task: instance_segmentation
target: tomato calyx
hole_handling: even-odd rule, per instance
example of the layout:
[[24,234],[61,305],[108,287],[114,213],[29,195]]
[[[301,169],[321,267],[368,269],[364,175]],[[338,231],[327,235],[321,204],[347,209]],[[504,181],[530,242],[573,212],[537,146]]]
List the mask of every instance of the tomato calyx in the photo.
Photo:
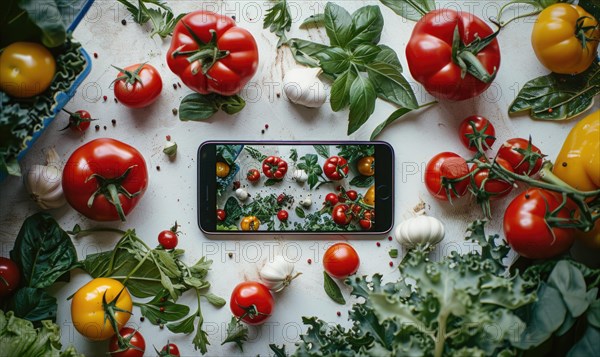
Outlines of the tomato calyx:
[[142,190],[134,193],[129,192],[123,187],[122,183],[127,177],[133,168],[138,165],[133,165],[128,167],[122,175],[116,178],[108,179],[96,173],[91,174],[85,181],[86,183],[92,179],[96,179],[98,186],[99,186],[90,197],[87,203],[88,207],[92,208],[95,198],[99,195],[104,195],[106,198],[116,209],[121,221],[125,221],[125,214],[119,198],[119,194],[123,194],[126,198],[131,199],[142,193]]
[[491,83],[495,78],[497,73],[497,69],[495,66],[492,74],[488,73],[481,61],[477,58],[477,54],[487,47],[491,42],[495,40],[500,30],[500,28],[491,34],[483,38],[477,36],[470,44],[465,45],[461,38],[459,30],[459,25],[457,21],[454,31],[452,47],[452,61],[461,68],[461,77],[463,80],[467,73],[484,83]]
[[113,351],[110,351],[109,354],[115,354],[126,351],[133,350],[139,351],[143,353],[145,351],[144,350],[130,342],[132,339],[136,337],[137,332],[139,331],[137,329],[127,337],[123,337],[120,332],[116,334],[118,343],[118,349]]
[[245,314],[243,314],[237,318],[238,322],[243,320],[245,318],[252,320],[260,316],[270,316],[270,314],[263,313],[259,311],[257,307],[253,304],[249,306],[245,306],[238,304],[236,305],[243,310]]
[[516,169],[525,163],[527,163],[529,168],[526,172],[527,177],[532,173],[535,168],[536,162],[540,159],[542,159],[547,156],[535,151],[533,147],[532,140],[531,136],[529,136],[528,145],[527,143],[527,148],[523,149],[523,148],[514,147],[511,149],[517,152],[523,156],[522,160],[514,167]]
[[[108,320],[116,335],[118,340],[118,345],[120,350],[114,352],[119,352],[132,348],[137,350],[139,348],[137,346],[133,346],[130,342],[131,338],[127,339],[120,335],[116,316],[116,312],[120,312],[132,315],[132,312],[127,310],[122,309],[117,306],[117,302],[125,289],[125,287],[123,287],[111,302],[107,302],[106,297],[106,293],[105,291],[102,297],[102,305],[104,312],[104,321]],[[133,333],[130,337],[133,337]]]
[[[182,20],[181,22],[195,42],[198,47],[198,50],[184,51],[180,50],[185,46],[183,45],[171,53],[171,57],[183,56],[187,56],[187,61],[191,64],[198,61],[202,72],[206,77],[210,78],[207,73],[217,61],[226,57],[229,56],[230,52],[226,50],[220,50],[217,45],[217,35],[215,29],[210,29],[211,39],[208,43],[203,42],[193,30]],[[199,66],[192,67],[192,74],[195,75],[198,73]]]
[[169,339],[166,344],[160,351],[154,346],[153,346],[158,357],[176,357],[180,355],[178,354],[172,354],[171,351],[178,351],[176,345],[170,343]]
[[590,19],[595,20],[588,16],[581,16],[576,20],[575,33],[575,37],[577,37],[582,46],[582,49],[586,49],[588,42],[597,42],[600,40],[599,38],[589,37],[587,33],[591,31],[591,32],[595,31],[598,27],[598,25],[594,26],[584,26],[585,19]]
[[[62,110],[68,114],[69,114],[69,120],[68,125],[58,131],[63,131],[68,129],[71,128],[77,128],[83,123],[94,121],[99,119],[91,118],[84,118],[83,115],[84,111],[71,112],[63,108]],[[90,114],[86,112],[84,113],[88,114],[86,116]]]
[[139,74],[147,62],[144,62],[139,65],[133,72],[111,65],[114,68],[124,74],[122,75],[117,77],[112,83],[122,80],[126,83],[132,85],[138,82],[142,83],[142,80]]
[[481,130],[477,130],[475,121],[469,121],[469,125],[472,129],[473,133],[464,134],[468,141],[469,147],[472,146],[476,148],[478,153],[491,149],[491,147],[488,143],[488,141],[495,141],[496,137],[492,135],[486,133],[490,125],[487,121],[485,125]]

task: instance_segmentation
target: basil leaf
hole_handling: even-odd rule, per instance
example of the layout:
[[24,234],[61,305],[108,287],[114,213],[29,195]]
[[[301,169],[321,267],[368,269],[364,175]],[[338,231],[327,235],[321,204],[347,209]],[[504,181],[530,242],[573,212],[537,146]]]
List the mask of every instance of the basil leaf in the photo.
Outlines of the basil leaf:
[[246,103],[243,98],[238,95],[228,96],[223,96],[217,95],[215,100],[219,109],[230,115],[235,114],[239,112],[245,107]]
[[596,61],[583,73],[573,76],[554,73],[528,81],[520,91],[508,110],[510,115],[528,110],[530,115],[533,119],[552,120],[563,120],[572,118],[588,110],[594,104],[594,97],[600,93],[600,62]]
[[323,70],[325,72],[333,75],[341,73],[349,69],[350,65],[350,57],[348,53],[341,48],[337,47],[328,48],[314,55],[320,60],[320,66]]
[[375,59],[377,62],[381,62],[389,64],[395,67],[398,71],[402,72],[402,67],[398,57],[395,51],[389,47],[385,45],[377,45],[381,50]]
[[352,84],[349,92],[350,106],[349,123],[347,133],[349,135],[353,133],[368,120],[369,116],[374,112],[377,95],[374,86],[369,78],[358,75]]
[[323,272],[324,278],[324,289],[327,295],[335,302],[342,305],[347,304],[343,296],[339,287],[333,279],[325,271]]
[[56,321],[57,306],[57,302],[56,298],[50,295],[43,289],[39,288],[23,287],[16,291],[14,295],[10,299],[8,303],[7,309],[14,312],[15,316],[25,319],[32,322],[37,322],[45,320],[49,320]]
[[326,159],[328,159],[330,155],[329,146],[327,145],[313,145],[313,147],[317,153],[318,154],[322,157]]
[[296,38],[292,38],[288,42],[289,47],[296,62],[306,65],[310,67],[319,67],[319,60],[314,56],[317,54],[329,48],[328,46],[321,44],[309,41]]
[[53,217],[46,213],[41,212],[28,217],[24,222],[17,236],[13,249],[10,253],[10,257],[20,268],[23,286],[37,288],[44,288],[50,286],[65,273],[70,271],[77,262],[77,253],[69,235],[61,228]]
[[379,7],[380,6],[364,6],[353,13],[352,20],[354,27],[354,32],[351,40],[348,44],[347,48],[354,48],[363,43],[378,43],[383,29],[384,21],[383,16]]
[[281,182],[281,180],[270,178],[264,182],[264,186],[267,187],[272,186],[279,182]]
[[418,105],[415,95],[410,85],[402,75],[400,70],[389,64],[381,62],[373,62],[366,65],[367,72],[371,81],[374,85],[379,97],[387,101],[398,105],[404,108],[412,109],[416,109]]
[[66,31],[65,26],[62,21],[62,16],[55,1],[53,0],[18,0],[18,6],[26,12],[28,17],[41,31],[41,42],[47,47],[51,48],[59,46],[65,43],[66,39]]
[[372,176],[356,176],[348,183],[352,186],[363,188],[372,186],[374,182],[374,177]]
[[417,21],[423,16],[427,13],[435,9],[435,4],[434,0],[380,0],[382,4],[383,4],[391,9],[398,15],[409,20]]
[[193,332],[194,330],[194,322],[197,314],[193,314],[178,322],[172,323],[168,323],[166,326],[171,332],[176,333],[181,333],[188,334]]
[[352,62],[360,64],[367,64],[373,61],[378,55],[381,51],[381,48],[375,45],[366,43],[360,45],[353,51],[352,56]]
[[295,208],[295,212],[298,217],[302,219],[304,219],[306,216],[304,210],[300,207],[299,206]]
[[226,343],[234,342],[239,348],[243,353],[243,343],[248,340],[248,335],[249,331],[247,327],[239,322],[236,317],[232,316],[227,328],[227,335],[225,339],[221,344],[222,346]]
[[349,94],[351,86],[357,76],[354,70],[351,69],[338,76],[335,80],[332,85],[330,92],[330,98],[331,106],[332,110],[336,112],[341,110],[349,104],[350,98]]
[[300,24],[299,28],[304,29],[311,26],[323,26],[325,23],[325,15],[322,13],[317,13],[319,14],[312,15],[307,18]]
[[352,18],[348,12],[343,7],[339,6],[332,2],[327,2],[324,13],[324,21],[326,32],[332,46],[338,46],[344,48],[348,42],[353,38],[353,25]]
[[[152,304],[151,303],[145,304],[139,304],[141,315],[148,319],[152,324],[157,325],[164,322],[170,322],[179,320],[187,316],[190,310],[188,306],[180,304],[176,304],[170,301],[165,301]],[[163,307],[164,311],[160,311],[161,307]]]
[[226,301],[222,298],[212,293],[207,293],[203,295],[207,300],[210,304],[216,307],[221,307],[225,305],[226,303]]
[[235,225],[237,221],[243,214],[242,209],[238,201],[235,197],[229,197],[226,202],[224,208],[226,215],[225,221],[222,223],[227,226]]
[[210,95],[203,95],[199,93],[192,93],[184,97],[179,106],[179,118],[183,121],[199,121],[207,119],[213,116],[218,111],[218,107],[215,104]]
[[370,139],[371,140],[373,140],[388,126],[404,115],[412,111],[411,109],[405,108],[400,108],[392,113],[387,119],[376,127],[371,134]]

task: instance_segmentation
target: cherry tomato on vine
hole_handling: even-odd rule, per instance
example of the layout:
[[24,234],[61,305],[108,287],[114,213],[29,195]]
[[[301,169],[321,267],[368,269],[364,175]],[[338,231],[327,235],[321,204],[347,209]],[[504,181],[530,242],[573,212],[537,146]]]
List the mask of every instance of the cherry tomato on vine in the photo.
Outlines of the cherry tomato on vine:
[[345,226],[349,224],[353,218],[353,214],[349,205],[345,204],[337,204],[333,209],[331,214],[334,222],[339,225]]
[[252,182],[256,182],[259,181],[260,177],[260,172],[256,169],[250,169],[247,173],[247,177],[248,181]]
[[20,279],[20,270],[17,264],[13,260],[4,257],[0,257],[0,299],[10,295],[19,287]]
[[575,230],[566,228],[550,227],[549,219],[556,219],[563,220],[566,224],[571,216],[568,204],[556,212],[554,218],[549,215],[562,204],[563,197],[556,193],[542,189],[534,188],[526,191],[514,198],[505,211],[503,226],[506,239],[513,250],[523,257],[534,259],[548,259],[563,253],[569,249],[574,241]]
[[481,143],[481,149],[485,151],[491,147],[495,141],[495,129],[489,120],[481,116],[474,115],[466,118],[462,121],[459,127],[459,138],[464,146],[471,151],[477,151],[479,143]]
[[63,109],[69,116],[69,121],[68,125],[61,130],[71,129],[72,131],[79,132],[83,132],[87,130],[90,126],[90,122],[97,119],[92,119],[90,113],[84,110],[79,110],[75,112],[71,112]]
[[161,231],[158,236],[158,241],[159,243],[163,248],[168,250],[173,249],[177,246],[178,242],[178,237],[177,230],[178,226],[176,222],[175,225],[170,229]]
[[227,216],[226,212],[222,209],[217,209],[216,212],[217,218],[219,221],[223,221],[225,220]]
[[426,187],[432,196],[440,200],[449,200],[449,198],[455,198],[463,196],[468,189],[469,181],[468,177],[462,180],[455,182],[447,182],[447,180],[454,180],[468,175],[469,169],[465,159],[454,153],[450,152],[442,152],[433,157],[427,164],[424,178]]
[[248,281],[237,284],[232,292],[230,302],[230,307],[233,314],[248,324],[253,325],[263,324],[269,317],[274,307],[274,300],[272,294],[266,286],[258,282]]
[[347,190],[349,191],[345,191],[345,198],[349,199],[351,201],[355,201],[358,197],[358,193],[354,190]]
[[282,209],[283,210],[278,211],[277,216],[278,220],[283,222],[288,220],[289,215],[287,211]]
[[217,162],[216,165],[216,176],[222,178],[226,177],[229,175],[230,171],[230,166],[227,164],[223,162]]
[[332,207],[336,205],[339,201],[338,195],[334,193],[329,193],[325,196],[324,205],[328,207]]
[[374,212],[369,210],[364,212],[361,219],[359,220],[359,224],[363,230],[370,230],[372,227],[374,223]]
[[342,243],[337,243],[328,248],[323,257],[323,263],[325,271],[332,276],[339,279],[343,279],[355,273],[359,269],[360,261],[358,254],[354,248],[347,243],[341,242]]
[[[473,176],[474,185],[476,190],[480,191],[485,190],[485,194],[489,199],[494,200],[504,197],[510,193],[513,187],[511,183],[501,178],[490,178],[490,169],[478,169],[475,164],[471,170],[473,172],[478,170]],[[496,158],[495,162],[508,171],[513,172],[513,169],[510,163],[501,158]]]
[[531,140],[520,138],[512,138],[503,143],[499,150],[497,156],[509,162],[513,168],[514,172],[518,174],[530,176],[535,175],[541,168],[544,155],[541,153],[540,149],[531,143]]
[[349,171],[348,163],[346,159],[342,157],[338,156],[333,156],[328,158],[325,162],[323,166],[323,171],[327,178],[334,181],[340,180],[346,177]]
[[375,172],[375,158],[372,156],[367,156],[360,159],[357,164],[357,168],[360,174],[364,176],[373,176]]
[[159,73],[157,69],[151,65],[146,63],[130,65],[123,69],[115,67],[119,72],[114,84],[114,93],[116,98],[124,105],[131,108],[140,108],[148,106],[157,100],[162,90],[163,84]]
[[146,346],[144,338],[140,332],[129,327],[124,327],[118,332],[124,341],[127,341],[128,346],[123,349],[119,345],[117,335],[115,335],[110,339],[109,344],[109,355],[116,357],[142,357],[144,354]]
[[166,344],[161,350],[158,355],[160,357],[178,357],[180,356],[180,352],[177,345],[171,343]]

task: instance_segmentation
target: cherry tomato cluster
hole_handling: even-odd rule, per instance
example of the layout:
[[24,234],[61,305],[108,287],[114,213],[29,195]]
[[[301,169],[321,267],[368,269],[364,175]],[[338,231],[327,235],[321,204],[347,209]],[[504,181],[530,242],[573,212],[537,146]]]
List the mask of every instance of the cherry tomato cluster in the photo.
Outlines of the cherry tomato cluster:
[[374,226],[375,212],[372,206],[365,203],[361,196],[354,190],[346,190],[340,186],[338,188],[340,192],[338,194],[332,193],[328,193],[325,197],[322,211],[327,211],[331,210],[331,215],[334,222],[339,225],[344,226],[348,225],[353,221],[357,221],[360,227],[364,230],[369,230]]

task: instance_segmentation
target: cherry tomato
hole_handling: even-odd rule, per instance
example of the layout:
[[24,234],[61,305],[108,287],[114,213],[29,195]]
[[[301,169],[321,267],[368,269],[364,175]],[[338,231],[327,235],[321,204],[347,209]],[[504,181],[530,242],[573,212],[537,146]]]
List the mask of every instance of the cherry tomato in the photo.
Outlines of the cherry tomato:
[[469,174],[469,169],[465,159],[454,153],[450,152],[443,152],[433,157],[427,164],[424,178],[426,187],[432,196],[440,200],[446,200],[463,196],[468,188],[469,182],[468,177],[461,181],[450,183],[444,182],[448,179],[451,180],[463,177]]
[[179,357],[180,355],[179,349],[178,349],[177,345],[176,345],[172,343],[169,343],[163,347],[159,353],[159,357]]
[[269,317],[274,307],[274,300],[268,288],[264,285],[258,282],[249,281],[240,283],[236,286],[232,292],[230,302],[230,306],[232,313],[243,321],[251,325],[256,325],[264,323]]
[[346,177],[349,171],[347,160],[345,158],[338,156],[333,156],[328,158],[325,162],[323,166],[323,171],[327,177],[331,180],[335,181],[340,180]]
[[500,148],[497,156],[509,162],[513,168],[514,172],[518,174],[531,176],[536,174],[540,169],[542,165],[542,160],[544,156],[541,152],[540,149],[533,145],[530,140],[519,138],[514,138],[506,141]]
[[332,207],[336,205],[339,201],[338,195],[334,193],[329,193],[325,196],[324,205],[328,207]]
[[20,279],[20,270],[18,266],[15,262],[8,258],[0,257],[0,299],[10,295],[19,287]]
[[481,145],[481,149],[485,151],[491,147],[495,141],[495,129],[489,120],[481,116],[472,115],[466,118],[462,121],[459,127],[459,137],[463,145],[468,149],[472,151],[477,151],[479,145]]
[[368,156],[361,158],[357,163],[357,168],[360,174],[364,176],[373,176],[375,172],[375,158],[372,156]]
[[124,105],[133,108],[140,108],[148,106],[157,100],[162,90],[163,84],[159,73],[156,68],[146,63],[144,64],[134,64],[123,69],[117,68],[120,72],[118,74],[114,84],[114,93],[116,98]]
[[324,268],[329,275],[339,279],[343,279],[353,274],[358,270],[360,263],[359,257],[355,249],[347,243],[341,242],[342,243],[337,243],[328,248],[324,255],[323,260]]
[[145,341],[143,337],[140,332],[129,327],[123,327],[119,332],[124,341],[128,341],[128,346],[123,349],[119,345],[117,336],[115,335],[110,339],[109,344],[109,355],[116,357],[142,357],[144,354],[146,346]]
[[70,128],[72,131],[79,132],[83,132],[87,130],[90,126],[90,122],[97,119],[92,119],[90,113],[84,110],[79,110],[73,113],[64,109],[62,110],[69,114],[69,121],[68,125],[60,130],[65,130]]
[[287,211],[282,209],[283,210],[278,211],[277,216],[277,218],[281,221],[287,221],[289,216],[288,212]]
[[283,179],[288,169],[288,163],[279,157],[275,156],[270,156],[263,161],[262,165],[262,169],[265,176],[270,179],[274,179],[279,180]]
[[219,221],[223,221],[225,220],[227,215],[225,211],[222,209],[218,209],[216,210],[217,218]]
[[359,224],[363,230],[370,230],[372,227],[374,223],[374,212],[370,211],[365,211],[363,214],[362,218],[359,220]]
[[167,250],[173,249],[177,246],[178,242],[178,238],[177,229],[178,226],[176,222],[175,225],[169,230],[164,230],[158,234],[158,241],[161,246],[165,249],[169,249]]
[[351,221],[353,217],[352,211],[351,211],[350,207],[346,204],[337,204],[333,209],[331,214],[333,219],[336,224],[344,226],[348,225]]
[[347,190],[349,191],[343,191],[338,195],[339,197],[340,202],[345,202],[346,200],[347,199],[351,201],[355,201],[358,197],[358,193],[356,191],[352,190]]
[[[563,253],[569,249],[574,241],[575,233],[573,229],[549,227],[546,217],[560,206],[562,202],[562,196],[556,193],[542,189],[534,188],[526,191],[514,198],[505,211],[503,224],[505,236],[509,244],[519,255],[532,259],[548,259]],[[567,205],[556,213],[557,218],[568,220],[571,216]]]
[[227,164],[223,162],[217,162],[216,165],[216,176],[222,178],[226,177],[229,175],[230,171],[230,166]]
[[[512,183],[500,178],[489,178],[489,169],[481,169],[473,175],[475,189],[479,191],[485,190],[485,194],[489,199],[494,200],[504,197],[510,193],[513,187]],[[501,158],[496,158],[495,162],[508,171],[513,172],[512,166],[505,160]],[[476,166],[473,166],[472,171],[478,170]]]
[[256,169],[250,169],[247,173],[247,177],[248,181],[252,182],[256,182],[259,181],[260,177],[260,172]]

